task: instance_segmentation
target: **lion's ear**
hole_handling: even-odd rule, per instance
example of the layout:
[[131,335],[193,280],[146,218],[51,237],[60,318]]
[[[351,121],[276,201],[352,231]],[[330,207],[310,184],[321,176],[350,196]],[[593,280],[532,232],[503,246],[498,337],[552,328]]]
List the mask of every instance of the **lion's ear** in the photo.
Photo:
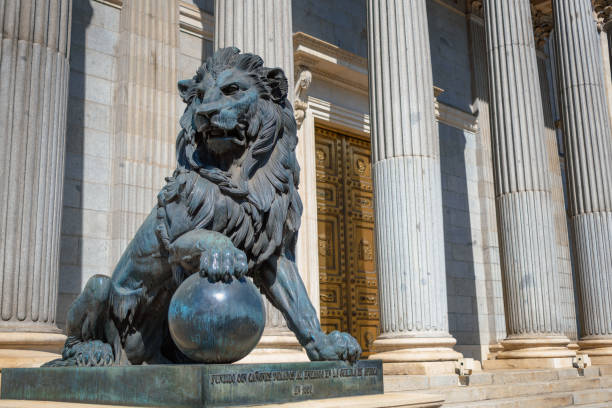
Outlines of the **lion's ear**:
[[274,68],[269,70],[266,76],[272,99],[276,102],[280,102],[282,100],[287,97],[288,89],[288,82],[286,76],[281,68]]
[[182,80],[178,81],[178,87],[179,93],[181,97],[185,103],[188,103],[189,97],[189,92],[190,88],[194,85],[194,80],[192,79],[185,79],[187,80]]

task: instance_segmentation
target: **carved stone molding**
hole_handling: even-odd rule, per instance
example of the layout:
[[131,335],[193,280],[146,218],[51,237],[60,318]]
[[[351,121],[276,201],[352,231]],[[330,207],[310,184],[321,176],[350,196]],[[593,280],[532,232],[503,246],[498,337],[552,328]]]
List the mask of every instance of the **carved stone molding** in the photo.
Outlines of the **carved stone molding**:
[[352,91],[367,95],[368,90],[367,69],[367,59],[344,50],[334,45],[321,40],[304,33],[299,32],[293,34],[294,56],[294,62],[296,66],[301,65],[307,66],[313,76],[319,78],[336,83],[336,84]]
[[542,48],[546,43],[554,26],[554,22],[552,13],[547,13],[539,9],[532,5],[531,8],[534,35],[535,39],[535,44],[537,48]]
[[593,0],[593,6],[596,17],[597,25],[599,31],[605,30],[606,31],[612,28],[612,0]]
[[344,61],[352,65],[359,66],[366,70],[367,70],[367,59],[347,51],[339,47],[302,32],[298,32],[293,34],[294,40],[294,50],[297,45],[303,45],[311,49],[314,49],[339,60]]
[[179,3],[179,26],[181,31],[208,40],[212,41],[214,33],[214,25],[215,23],[213,15],[201,11],[198,7],[188,3],[181,1]]
[[96,1],[103,4],[116,8],[121,9],[123,4],[123,0],[94,0]]
[[483,18],[483,1],[481,0],[473,0],[468,2],[468,13],[469,13],[478,17]]
[[308,108],[308,97],[307,93],[312,81],[312,73],[306,66],[300,65],[296,71],[295,76],[296,79],[295,84],[295,88],[294,113],[298,129],[301,127]]

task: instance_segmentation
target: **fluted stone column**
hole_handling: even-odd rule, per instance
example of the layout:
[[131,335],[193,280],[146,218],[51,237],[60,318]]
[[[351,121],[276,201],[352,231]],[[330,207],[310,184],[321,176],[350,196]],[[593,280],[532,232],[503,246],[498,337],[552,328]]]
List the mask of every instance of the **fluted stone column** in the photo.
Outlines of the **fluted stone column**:
[[575,250],[575,265],[579,290],[581,336],[579,343],[582,350],[587,352],[594,364],[612,362],[612,149],[611,126],[607,110],[602,71],[602,61],[597,33],[589,0],[553,0],[561,113],[565,140],[570,206],[569,210]]
[[554,226],[556,235],[557,261],[559,273],[561,315],[564,327],[563,332],[570,340],[572,345],[576,346],[577,334],[572,271],[567,223],[567,215],[565,202],[557,136],[551,101],[551,95],[550,86],[547,74],[547,56],[542,52],[538,52],[537,60],[545,127],[544,131],[548,160],[548,169],[551,182]]
[[612,1],[608,0],[593,0],[593,4],[597,19],[597,27],[599,32],[604,76],[604,85],[606,92],[608,107],[608,111],[611,122],[612,120]]
[[72,1],[21,0],[0,2],[0,179],[0,368],[14,366],[34,366],[55,357],[65,339],[55,325],[63,184],[67,97],[68,89],[71,14]]
[[[576,354],[566,348],[570,340],[565,336],[562,313],[559,309],[560,291],[553,204],[540,89],[529,0],[484,0],[492,110],[491,112],[496,195],[506,316],[507,336],[502,343],[504,350],[497,355],[496,359],[533,359],[527,362],[518,360],[517,365],[525,363],[532,367],[541,364],[547,366],[571,365],[571,357]],[[503,362],[510,366],[515,363]]]
[[560,148],[559,147],[553,111],[553,101],[556,97],[552,90],[552,84],[548,78],[549,64],[549,38],[554,25],[552,13],[544,13],[532,6],[532,17],[537,60],[538,72],[544,121],[544,133],[546,137],[546,144],[548,159],[548,165],[553,201],[557,254],[561,295],[561,307],[565,334],[570,340],[570,348],[577,349],[577,333],[571,259],[567,224],[568,222],[563,182],[559,157]]
[[[273,67],[281,67],[284,71],[289,83],[289,89],[293,89],[294,76],[291,0],[216,0],[215,5],[215,26],[214,49],[230,46],[236,46],[243,52],[252,52],[261,56],[266,66]],[[289,92],[289,99],[293,102],[293,95]]]
[[375,353],[369,357],[387,362],[451,361],[461,357],[452,348],[456,341],[449,333],[448,326],[439,144],[434,112],[434,102],[432,72],[425,0],[406,1],[398,0],[368,0],[368,32],[370,100],[372,127],[372,167],[374,184],[377,267],[380,291],[381,331],[373,346]]
[[[293,56],[291,0],[216,0],[215,5],[215,26],[214,49],[232,46],[239,48],[243,52],[250,52],[261,56],[266,66],[273,67],[281,67],[284,71],[289,83],[289,90],[293,90],[293,77],[294,73]],[[293,334],[288,330],[284,317],[265,299],[266,313],[266,327],[261,340],[256,349],[241,362],[259,362],[308,361],[307,357]],[[293,101],[293,93],[289,92],[288,98]]]
[[118,68],[114,107],[113,183],[112,198],[112,258],[110,264],[116,263],[157,200],[156,196],[165,182],[165,177],[170,176],[176,167],[175,144],[179,118],[177,104],[179,100],[177,92],[178,70],[177,62],[178,44],[178,0],[124,0],[120,18],[120,35],[118,51]]
[[[474,101],[473,108],[477,116],[478,124],[480,149],[478,149],[479,175],[479,190],[482,225],[482,237],[484,250],[484,263],[486,280],[491,289],[486,296],[493,297],[490,312],[495,318],[484,323],[488,325],[488,336],[482,334],[480,339],[483,359],[488,358],[502,349],[500,342],[505,336],[505,327],[503,297],[494,295],[502,293],[501,273],[499,257],[499,245],[496,214],[491,137],[489,78],[486,43],[486,35],[483,16],[482,1],[475,0],[470,3],[470,13],[468,23],[472,70],[472,89]],[[480,325],[479,329],[482,333],[485,328]]]

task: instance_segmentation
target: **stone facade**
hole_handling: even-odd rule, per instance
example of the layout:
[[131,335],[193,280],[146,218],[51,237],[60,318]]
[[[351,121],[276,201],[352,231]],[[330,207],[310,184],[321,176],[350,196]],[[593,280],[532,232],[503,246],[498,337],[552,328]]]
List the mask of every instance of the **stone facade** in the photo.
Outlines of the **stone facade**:
[[[15,301],[30,282],[46,283],[38,288],[50,306],[41,332],[57,334],[64,324],[67,308],[92,274],[110,274],[119,253],[155,202],[157,190],[174,165],[173,144],[183,106],[176,92],[176,80],[189,77],[217,44],[236,44],[284,67],[297,81],[305,71],[312,78],[309,88],[295,90],[303,117],[298,150],[302,169],[303,201],[307,203],[300,246],[302,254],[301,272],[317,304],[319,266],[307,260],[316,256],[316,172],[314,168],[315,126],[368,137],[373,141],[378,228],[378,261],[383,333],[382,339],[438,337],[449,341],[418,344],[422,348],[443,346],[481,361],[504,355],[499,343],[505,339],[506,352],[516,349],[517,338],[546,338],[565,351],[549,358],[568,357],[566,345],[592,350],[603,362],[612,357],[610,342],[609,267],[611,254],[607,243],[611,192],[609,168],[610,139],[610,13],[604,2],[584,0],[503,0],[475,1],[421,0],[393,15],[380,12],[389,1],[358,0],[306,1],[257,0],[261,10],[283,7],[270,24],[284,45],[270,49],[270,31],[255,30],[256,15],[247,10],[236,12],[236,1],[185,0],[162,1],[122,0],[62,1],[64,9],[50,11],[63,28],[53,33],[64,48],[46,59],[57,65],[57,83],[46,98],[57,98],[55,123],[37,129],[38,123],[18,120],[23,103],[3,75],[0,81],[0,128],[11,129],[3,135],[32,134],[33,147],[47,136],[57,151],[47,164],[55,179],[36,201],[32,189],[18,190],[28,205],[53,196],[53,205],[19,208],[2,198],[3,242],[33,242],[31,251],[48,250],[47,265],[30,268],[20,284],[14,265],[27,266],[15,247],[2,245],[3,315],[0,332],[39,324],[41,319],[18,312],[26,307]],[[1,69],[15,77],[16,83],[35,84],[26,74],[42,76],[41,72],[15,70],[13,51],[40,59],[37,32],[29,40],[32,52],[12,45],[13,21],[26,19],[28,8],[15,9],[3,4]],[[427,169],[423,186],[402,184],[387,163],[413,157],[432,157],[431,163],[403,169]],[[14,180],[37,182],[33,168],[6,161],[2,191],[15,193]],[[286,334],[281,316],[271,316],[279,336],[266,344],[273,348],[294,348],[293,338],[277,341]],[[515,21],[526,46],[510,47],[514,39],[492,35]],[[430,331],[392,329],[410,314]],[[519,222],[513,209],[528,205],[534,221]],[[517,151],[528,147],[527,159],[504,158],[506,145]],[[409,55],[398,55],[393,39],[409,39]],[[404,258],[420,253],[410,242],[429,244],[415,265]],[[408,208],[421,222],[389,218]],[[397,148],[408,142],[423,141],[423,151]],[[584,56],[566,54],[576,42],[589,52]],[[10,156],[28,158],[41,152],[21,149]],[[492,49],[493,40],[509,47],[507,56]],[[528,295],[520,288],[526,275],[534,280]],[[580,88],[572,74],[599,85]],[[35,229],[43,212],[50,222],[41,232]],[[568,8],[582,16],[578,23],[565,18]],[[404,188],[403,201],[383,198]],[[154,72],[160,76],[138,79],[134,72]],[[425,207],[417,199],[410,208],[407,198],[429,197]],[[141,126],[127,128],[125,118],[137,118]],[[419,302],[399,307],[408,293]],[[405,250],[389,251],[396,241],[406,242]],[[571,28],[585,34],[577,39],[565,33]],[[3,136],[4,150],[10,146],[12,136]],[[499,76],[503,65],[517,68]],[[397,352],[396,345],[380,348],[385,352]],[[146,108],[141,112],[132,102],[140,101]],[[410,282],[427,286],[407,290]],[[245,37],[243,28],[260,34]],[[512,174],[527,175],[521,184]],[[459,353],[449,352],[449,360],[460,358]],[[419,315],[424,310],[433,311],[423,320]],[[518,82],[532,84],[525,88],[513,86]],[[525,129],[512,128],[511,123],[524,124]],[[245,22],[238,25],[231,23],[241,16]],[[515,97],[514,106],[503,102]],[[415,277],[418,269],[427,277]],[[575,85],[578,93],[566,92]]]

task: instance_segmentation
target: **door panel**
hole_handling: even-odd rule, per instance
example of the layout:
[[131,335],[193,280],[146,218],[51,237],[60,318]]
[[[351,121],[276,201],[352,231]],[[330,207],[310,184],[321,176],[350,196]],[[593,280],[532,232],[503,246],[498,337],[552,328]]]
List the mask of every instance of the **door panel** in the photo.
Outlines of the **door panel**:
[[375,263],[372,181],[371,177],[370,142],[321,128],[316,128],[317,190],[321,308],[321,322],[325,331],[342,330],[350,332],[360,343],[364,351],[364,358],[370,354],[372,343],[378,334],[379,318],[378,290]]

